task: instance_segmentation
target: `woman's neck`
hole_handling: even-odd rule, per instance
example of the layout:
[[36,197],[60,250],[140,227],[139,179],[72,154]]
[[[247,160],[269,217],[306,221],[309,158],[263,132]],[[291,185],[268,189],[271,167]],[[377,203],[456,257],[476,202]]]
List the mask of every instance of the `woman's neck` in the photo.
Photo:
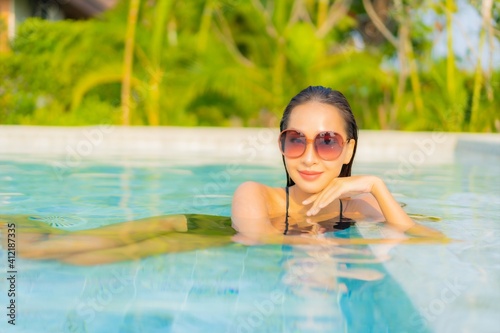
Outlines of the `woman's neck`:
[[296,185],[289,187],[289,210],[288,212],[291,219],[296,222],[305,221],[307,220],[309,224],[328,220],[339,215],[339,206],[338,199],[334,200],[331,204],[323,209],[316,215],[310,217],[306,216],[306,213],[312,205],[312,203],[306,205],[302,204],[303,201],[313,195],[312,193],[308,193],[301,190]]
[[[314,202],[310,203],[311,204],[304,205],[302,202],[313,195],[315,193],[309,193],[302,190],[296,185],[292,185],[294,186],[289,187],[289,199],[290,209],[296,211],[305,212],[312,206]],[[338,199],[336,199],[328,206],[332,207],[329,210],[326,206],[323,212],[329,211],[333,208],[338,211]]]
[[305,192],[298,187],[297,185],[292,185],[289,189],[290,198],[293,203],[302,207],[309,207],[313,204],[303,205],[302,202],[314,194]]

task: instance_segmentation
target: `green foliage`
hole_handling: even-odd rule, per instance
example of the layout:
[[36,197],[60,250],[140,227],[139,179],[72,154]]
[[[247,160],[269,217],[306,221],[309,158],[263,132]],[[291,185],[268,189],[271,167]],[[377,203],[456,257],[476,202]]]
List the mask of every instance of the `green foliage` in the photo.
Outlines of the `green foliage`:
[[[228,126],[261,126],[276,125],[286,104],[294,94],[309,85],[325,85],[341,91],[347,96],[361,128],[380,129],[467,131],[498,131],[500,120],[498,101],[489,97],[484,86],[481,92],[479,103],[481,112],[471,113],[471,97],[474,83],[473,74],[456,68],[453,94],[448,94],[446,62],[429,60],[432,46],[427,36],[430,30],[417,10],[413,12],[409,39],[414,50],[418,71],[412,78],[420,81],[423,107],[418,108],[408,77],[403,80],[393,64],[399,50],[387,42],[364,40],[365,48],[356,48],[353,36],[360,36],[360,25],[368,19],[361,2],[355,0],[349,10],[324,34],[318,33],[331,8],[317,1],[257,0],[157,0],[142,1],[137,24],[132,83],[131,123],[135,125]],[[128,1],[121,1],[119,5],[99,18],[83,21],[50,22],[38,19],[29,19],[21,25],[12,46],[12,53],[0,55],[0,124],[83,125],[102,123],[121,124],[121,89]],[[490,91],[499,91],[499,72],[494,72],[488,82]],[[389,18],[391,33],[398,33],[397,19]],[[497,19],[498,9],[496,5],[492,16]],[[436,6],[435,11],[444,11],[443,6]]]
[[70,126],[105,124],[119,123],[120,115],[119,108],[111,106],[107,101],[102,101],[97,96],[93,95],[85,99],[82,104],[71,112],[66,111],[64,105],[57,100],[51,101],[45,106],[37,107],[34,112],[29,115],[19,115],[16,123],[23,125],[35,125]]
[[[119,38],[121,34],[118,28],[107,28],[106,23],[98,21],[92,22],[73,22],[67,21],[51,22],[33,18],[22,24],[12,45],[13,54],[4,56],[0,70],[3,79],[2,86],[4,95],[0,101],[3,112],[7,114],[5,118],[1,119],[0,123],[29,123],[36,124],[41,114],[45,114],[47,110],[54,109],[54,115],[60,112],[69,112],[73,98],[73,93],[80,78],[108,63],[111,58],[120,59],[122,46]],[[100,92],[109,102],[117,98],[113,90],[108,89]],[[84,116],[80,121],[88,124],[88,117]],[[51,124],[51,121],[41,121],[45,124]],[[49,120],[54,118],[47,114]],[[55,120],[54,123],[65,124]],[[78,123],[76,117],[74,122]],[[30,116],[34,118],[29,120]]]
[[292,65],[303,73],[303,75],[307,75],[307,70],[320,60],[325,54],[326,43],[324,43],[321,39],[317,38],[311,25],[304,23],[298,23],[289,28],[285,36],[287,43],[286,51],[287,57]]

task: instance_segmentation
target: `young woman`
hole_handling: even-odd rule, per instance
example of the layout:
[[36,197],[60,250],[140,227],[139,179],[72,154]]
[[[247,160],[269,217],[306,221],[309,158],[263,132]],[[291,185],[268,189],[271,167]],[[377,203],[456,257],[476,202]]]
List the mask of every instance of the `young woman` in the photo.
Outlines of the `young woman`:
[[[284,241],[282,235],[304,231],[304,227],[313,232],[321,232],[335,227],[336,223],[343,228],[343,217],[356,220],[386,221],[389,225],[409,234],[419,236],[444,237],[440,232],[416,224],[404,211],[396,201],[380,178],[369,175],[350,176],[358,139],[358,128],[349,104],[344,95],[337,91],[319,86],[312,86],[303,90],[291,100],[284,112],[280,125],[279,147],[282,153],[287,179],[287,188],[274,188],[254,182],[243,183],[236,191],[233,200],[232,213],[233,227],[239,232],[235,239],[244,242],[267,242],[275,240]],[[302,243],[302,239],[288,237],[286,241]]]
[[[406,214],[390,193],[381,178],[369,175],[350,176],[358,140],[358,129],[347,99],[339,92],[325,87],[307,87],[291,100],[285,110],[280,125],[279,146],[281,150],[287,178],[287,187],[276,188],[255,182],[246,182],[240,185],[234,193],[231,217],[186,214],[154,217],[107,226],[102,228],[69,232],[54,228],[29,216],[5,216],[0,218],[4,225],[3,237],[5,248],[9,229],[16,227],[19,234],[16,245],[20,256],[42,259],[56,259],[75,264],[94,264],[133,259],[166,252],[177,252],[224,245],[234,242],[245,244],[280,243],[299,244],[325,244],[330,245],[360,243],[364,240],[357,240],[316,237],[320,234],[348,227],[357,220],[380,222],[384,221],[394,228],[411,236],[419,236],[427,239],[446,238],[439,232],[417,224]],[[383,242],[392,240],[377,240]]]

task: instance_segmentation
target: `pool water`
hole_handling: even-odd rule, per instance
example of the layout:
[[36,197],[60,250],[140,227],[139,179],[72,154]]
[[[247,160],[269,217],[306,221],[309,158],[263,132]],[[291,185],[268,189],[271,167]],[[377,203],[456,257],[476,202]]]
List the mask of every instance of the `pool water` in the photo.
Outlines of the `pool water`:
[[[387,174],[395,167],[387,164],[357,164],[353,173],[371,173],[387,178],[389,187],[408,212],[424,215],[420,223],[431,226],[460,241],[448,244],[339,246],[335,248],[276,245],[248,246],[236,244],[181,253],[164,254],[135,261],[87,267],[72,266],[55,261],[39,261],[16,258],[16,326],[11,326],[5,313],[0,322],[0,332],[320,332],[497,332],[500,295],[500,198],[498,187],[499,167],[494,164],[473,164],[463,161],[454,165],[422,166],[403,176]],[[196,213],[229,216],[232,192],[242,181],[255,180],[274,186],[284,186],[283,170],[279,167],[247,165],[228,172],[226,164],[187,165],[163,159],[134,160],[130,158],[87,160],[61,173],[54,164],[57,156],[31,157],[13,155],[0,161],[0,215],[28,215],[34,219],[65,230],[80,230],[152,216],[179,213]],[[326,237],[391,237],[391,232],[378,224],[362,223]],[[1,280],[0,287],[0,305],[4,310],[9,303],[7,277],[7,251],[0,251]],[[424,216],[441,217],[439,223]]]

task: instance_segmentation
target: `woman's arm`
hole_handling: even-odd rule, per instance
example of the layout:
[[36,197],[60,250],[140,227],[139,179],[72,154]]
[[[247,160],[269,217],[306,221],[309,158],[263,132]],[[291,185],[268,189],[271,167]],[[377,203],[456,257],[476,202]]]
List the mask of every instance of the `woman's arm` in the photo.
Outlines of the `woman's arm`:
[[232,224],[234,229],[238,232],[232,239],[236,242],[247,245],[264,244],[316,245],[323,245],[327,246],[338,245],[363,244],[381,244],[406,243],[407,241],[403,239],[350,239],[324,238],[305,233],[299,236],[295,235],[284,235],[283,230],[279,230],[271,224],[268,214],[266,191],[264,185],[254,182],[245,182],[238,187],[234,194],[232,208]]
[[380,178],[375,177],[371,193],[377,201],[384,216],[388,224],[402,231],[411,236],[428,237],[445,237],[445,235],[438,231],[418,224],[413,221],[402,208],[389,191],[384,182]]
[[358,200],[356,210],[363,215],[377,219],[381,217],[391,226],[412,236],[431,237],[446,237],[440,232],[435,230],[415,223],[406,213],[395,199],[387,188],[384,182],[379,177],[373,176],[352,176],[334,179],[323,191],[310,197],[303,202],[305,204],[314,203],[307,214],[311,216],[315,215],[334,200],[338,198],[354,197],[354,202]]

